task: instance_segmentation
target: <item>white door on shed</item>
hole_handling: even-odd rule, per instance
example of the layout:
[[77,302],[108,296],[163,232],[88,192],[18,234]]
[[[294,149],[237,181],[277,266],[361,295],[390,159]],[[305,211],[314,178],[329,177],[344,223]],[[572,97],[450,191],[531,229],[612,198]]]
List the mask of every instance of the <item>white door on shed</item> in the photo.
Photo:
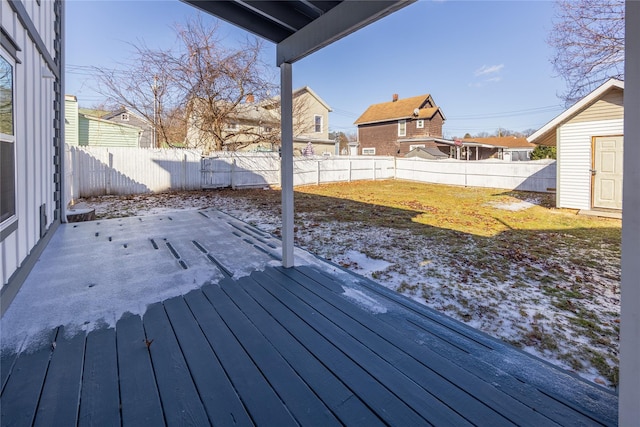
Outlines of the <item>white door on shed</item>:
[[622,189],[623,167],[623,136],[612,136],[608,137],[594,137],[594,151],[592,175],[593,179],[592,183],[593,187],[593,208],[622,209]]

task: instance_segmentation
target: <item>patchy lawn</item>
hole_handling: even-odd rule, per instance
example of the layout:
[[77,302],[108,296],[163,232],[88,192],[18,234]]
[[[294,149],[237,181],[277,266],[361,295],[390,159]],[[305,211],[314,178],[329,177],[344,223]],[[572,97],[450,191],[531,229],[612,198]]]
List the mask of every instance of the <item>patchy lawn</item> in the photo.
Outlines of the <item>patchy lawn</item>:
[[[295,199],[297,245],[381,283],[418,301],[597,383],[611,387],[617,387],[619,322],[621,221],[617,220],[578,216],[575,211],[554,209],[554,195],[489,189],[467,188],[396,181],[367,181],[296,188]],[[224,190],[218,190],[115,197],[90,198],[82,201],[94,207],[99,218],[152,214],[168,210],[215,207],[276,235],[280,235],[280,192],[276,190]]]

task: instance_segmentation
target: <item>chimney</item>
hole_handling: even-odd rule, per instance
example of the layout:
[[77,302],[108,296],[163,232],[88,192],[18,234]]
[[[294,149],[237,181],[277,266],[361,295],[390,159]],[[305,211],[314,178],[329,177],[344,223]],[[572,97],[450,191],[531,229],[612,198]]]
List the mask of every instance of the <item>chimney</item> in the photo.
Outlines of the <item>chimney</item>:
[[248,94],[246,97],[245,103],[253,103],[254,101],[254,95],[252,94]]
[[398,101],[398,94],[396,93],[397,94],[393,94],[392,99],[393,103],[394,102]]

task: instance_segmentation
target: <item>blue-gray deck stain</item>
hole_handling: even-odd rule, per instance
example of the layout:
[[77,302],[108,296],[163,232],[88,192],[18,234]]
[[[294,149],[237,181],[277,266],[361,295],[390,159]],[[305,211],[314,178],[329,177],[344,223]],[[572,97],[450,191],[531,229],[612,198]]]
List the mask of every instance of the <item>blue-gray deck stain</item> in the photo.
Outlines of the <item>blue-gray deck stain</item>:
[[493,360],[510,357],[527,358],[522,352],[366,280],[358,282],[365,290],[374,294],[390,310],[375,315],[342,296],[344,285],[336,278],[309,266],[287,269],[271,267],[239,279],[225,278],[218,284],[208,284],[183,296],[151,305],[143,316],[125,314],[112,329],[100,329],[67,338],[61,328],[51,331],[49,342],[34,350],[18,354],[2,353],[1,425],[219,425],[388,425],[407,426],[430,425],[616,425],[614,394],[532,358],[531,362],[540,378],[558,378],[583,395],[590,395],[591,401],[580,402],[573,396],[563,396],[524,375],[507,372]]

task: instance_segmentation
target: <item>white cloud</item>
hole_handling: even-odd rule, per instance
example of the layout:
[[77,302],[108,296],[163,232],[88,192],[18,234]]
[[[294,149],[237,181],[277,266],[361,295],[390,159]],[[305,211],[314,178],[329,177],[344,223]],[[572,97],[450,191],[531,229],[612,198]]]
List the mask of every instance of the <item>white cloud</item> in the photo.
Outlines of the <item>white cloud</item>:
[[480,76],[499,72],[504,66],[504,64],[498,64],[500,65],[496,65],[488,66],[484,65],[475,71],[474,74],[476,76]]

